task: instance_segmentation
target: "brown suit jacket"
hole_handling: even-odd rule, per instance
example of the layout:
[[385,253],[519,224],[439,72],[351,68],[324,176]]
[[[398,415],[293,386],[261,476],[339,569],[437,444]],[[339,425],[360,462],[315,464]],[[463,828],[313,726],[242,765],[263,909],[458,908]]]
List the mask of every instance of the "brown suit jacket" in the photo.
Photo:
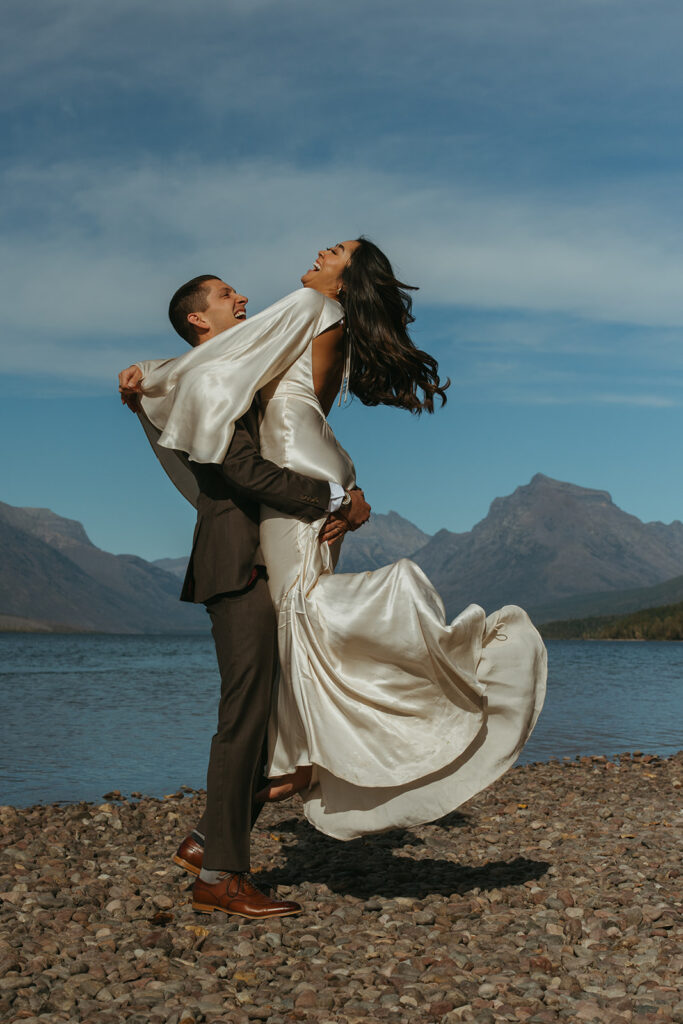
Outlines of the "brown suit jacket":
[[266,460],[260,454],[258,408],[255,402],[245,415],[236,422],[234,435],[223,464],[187,463],[197,481],[200,491],[192,550],[180,600],[197,603],[204,602],[219,594],[243,589],[249,582],[255,564],[259,540],[259,504],[263,504],[309,521],[327,514],[331,492],[328,482],[307,477]]

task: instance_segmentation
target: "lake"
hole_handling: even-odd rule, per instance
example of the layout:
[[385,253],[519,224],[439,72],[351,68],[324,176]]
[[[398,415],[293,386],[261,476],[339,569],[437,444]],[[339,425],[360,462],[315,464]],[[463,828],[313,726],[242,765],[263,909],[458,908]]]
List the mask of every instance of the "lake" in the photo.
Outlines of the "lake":
[[[210,739],[215,727],[219,682],[211,636],[152,636],[0,634],[0,698],[2,705],[0,764],[0,803],[23,806],[38,802],[96,800],[111,789],[157,796],[172,792],[182,785],[200,789],[204,784]],[[545,709],[520,761],[527,762],[589,754],[612,754],[636,750],[669,756],[683,746],[683,643],[633,643],[549,640],[549,683]]]

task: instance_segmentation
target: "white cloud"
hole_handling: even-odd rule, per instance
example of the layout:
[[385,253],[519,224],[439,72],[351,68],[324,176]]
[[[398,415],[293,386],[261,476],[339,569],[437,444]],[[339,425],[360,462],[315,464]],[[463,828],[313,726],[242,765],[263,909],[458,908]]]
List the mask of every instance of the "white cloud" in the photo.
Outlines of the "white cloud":
[[542,394],[524,391],[511,392],[506,396],[506,400],[528,405],[562,406],[573,405],[587,405],[591,406],[612,405],[621,405],[645,408],[657,408],[662,409],[679,407],[681,402],[661,395],[649,394],[593,393],[585,389],[573,394]]
[[428,304],[556,314],[657,327],[683,325],[683,242],[659,209],[634,204],[630,197],[503,194],[459,186],[426,188],[420,180],[350,167],[307,169],[265,161],[238,165],[179,161],[167,165],[152,161],[134,166],[67,164],[43,170],[16,168],[5,175],[4,192],[13,198],[14,212],[0,247],[5,272],[0,287],[6,337],[21,337],[32,344],[8,345],[9,367],[33,369],[37,350],[46,369],[62,373],[71,356],[101,362],[103,349],[94,357],[95,346],[167,332],[164,308],[177,284],[199,272],[220,273],[250,295],[253,310],[297,286],[300,274],[310,266],[318,247],[365,231],[387,250],[400,276],[420,286],[415,305]]
[[652,394],[643,394],[633,395],[613,393],[595,395],[594,401],[601,404],[609,404],[630,405],[643,407],[662,408],[672,408],[680,405],[680,402],[663,396]]
[[[100,376],[145,344],[166,345],[165,302],[178,283],[200,271],[221,272],[250,294],[255,309],[295,286],[319,245],[364,231],[386,248],[403,277],[420,285],[415,307],[463,305],[500,314],[495,336],[503,346],[542,350],[551,344],[545,324],[501,321],[507,312],[643,325],[644,330],[682,326],[683,243],[678,236],[682,192],[678,178],[644,180],[640,153],[632,183],[620,165],[602,187],[554,184],[532,165],[541,150],[568,164],[563,180],[572,180],[576,146],[615,126],[644,146],[642,133],[659,109],[649,102],[658,88],[679,96],[683,72],[677,48],[683,12],[673,1],[557,0],[548,18],[545,0],[430,0],[426,6],[349,0],[344,7],[275,0],[134,1],[24,0],[4,20],[4,106],[21,110],[14,135],[32,155],[22,164],[5,164],[3,188],[8,208],[0,257],[7,268],[0,283],[6,369]],[[197,142],[210,128],[225,152],[279,153],[278,159],[202,159]],[[532,174],[514,189],[498,163],[520,133],[519,149]],[[118,129],[123,115],[128,146],[114,159],[82,158]],[[196,129],[196,136],[152,131],[157,109]],[[442,157],[409,174],[403,167],[424,148]],[[230,118],[247,109],[254,115],[233,138]],[[75,130],[61,138],[62,121],[49,131],[57,109]],[[281,136],[261,138],[265,122],[283,124]],[[71,161],[53,162],[74,141]]]

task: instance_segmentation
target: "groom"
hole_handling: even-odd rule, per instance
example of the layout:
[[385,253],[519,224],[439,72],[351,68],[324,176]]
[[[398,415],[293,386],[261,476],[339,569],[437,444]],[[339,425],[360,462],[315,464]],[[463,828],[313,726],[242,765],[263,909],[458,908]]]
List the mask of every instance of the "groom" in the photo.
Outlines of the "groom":
[[[310,478],[263,459],[259,449],[259,398],[235,425],[234,435],[222,464],[199,464],[185,460],[199,487],[196,530],[180,600],[204,604],[211,620],[221,680],[218,727],[212,740],[207,779],[206,809],[197,827],[182,843],[173,860],[197,876],[193,891],[193,909],[204,912],[220,911],[257,919],[301,913],[298,903],[272,899],[257,889],[250,880],[250,831],[260,808],[253,796],[261,788],[267,725],[278,664],[276,622],[259,550],[259,504],[308,521],[328,516],[320,541],[331,541],[347,530],[355,530],[369,518],[370,509],[360,489],[345,492],[338,484]],[[201,275],[179,288],[170,301],[169,317],[175,330],[194,348],[246,319],[247,298],[214,275]],[[135,364],[118,375],[122,402],[137,411],[142,373]]]

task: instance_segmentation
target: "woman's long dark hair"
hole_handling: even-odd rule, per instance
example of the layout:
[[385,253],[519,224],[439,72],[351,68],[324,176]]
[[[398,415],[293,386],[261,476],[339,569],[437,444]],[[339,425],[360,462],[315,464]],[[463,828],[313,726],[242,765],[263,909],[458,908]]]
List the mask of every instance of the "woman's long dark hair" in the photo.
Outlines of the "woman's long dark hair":
[[407,326],[414,321],[410,291],[416,289],[399,281],[395,276],[389,260],[375,244],[361,236],[351,258],[342,275],[342,289],[339,299],[345,310],[346,341],[350,346],[350,367],[349,390],[368,406],[383,404],[407,409],[416,414],[434,411],[434,397],[438,395],[444,405],[446,401],[445,389],[451,384],[448,379],[443,385],[438,377],[438,362],[427,353],[416,348],[407,331]]

